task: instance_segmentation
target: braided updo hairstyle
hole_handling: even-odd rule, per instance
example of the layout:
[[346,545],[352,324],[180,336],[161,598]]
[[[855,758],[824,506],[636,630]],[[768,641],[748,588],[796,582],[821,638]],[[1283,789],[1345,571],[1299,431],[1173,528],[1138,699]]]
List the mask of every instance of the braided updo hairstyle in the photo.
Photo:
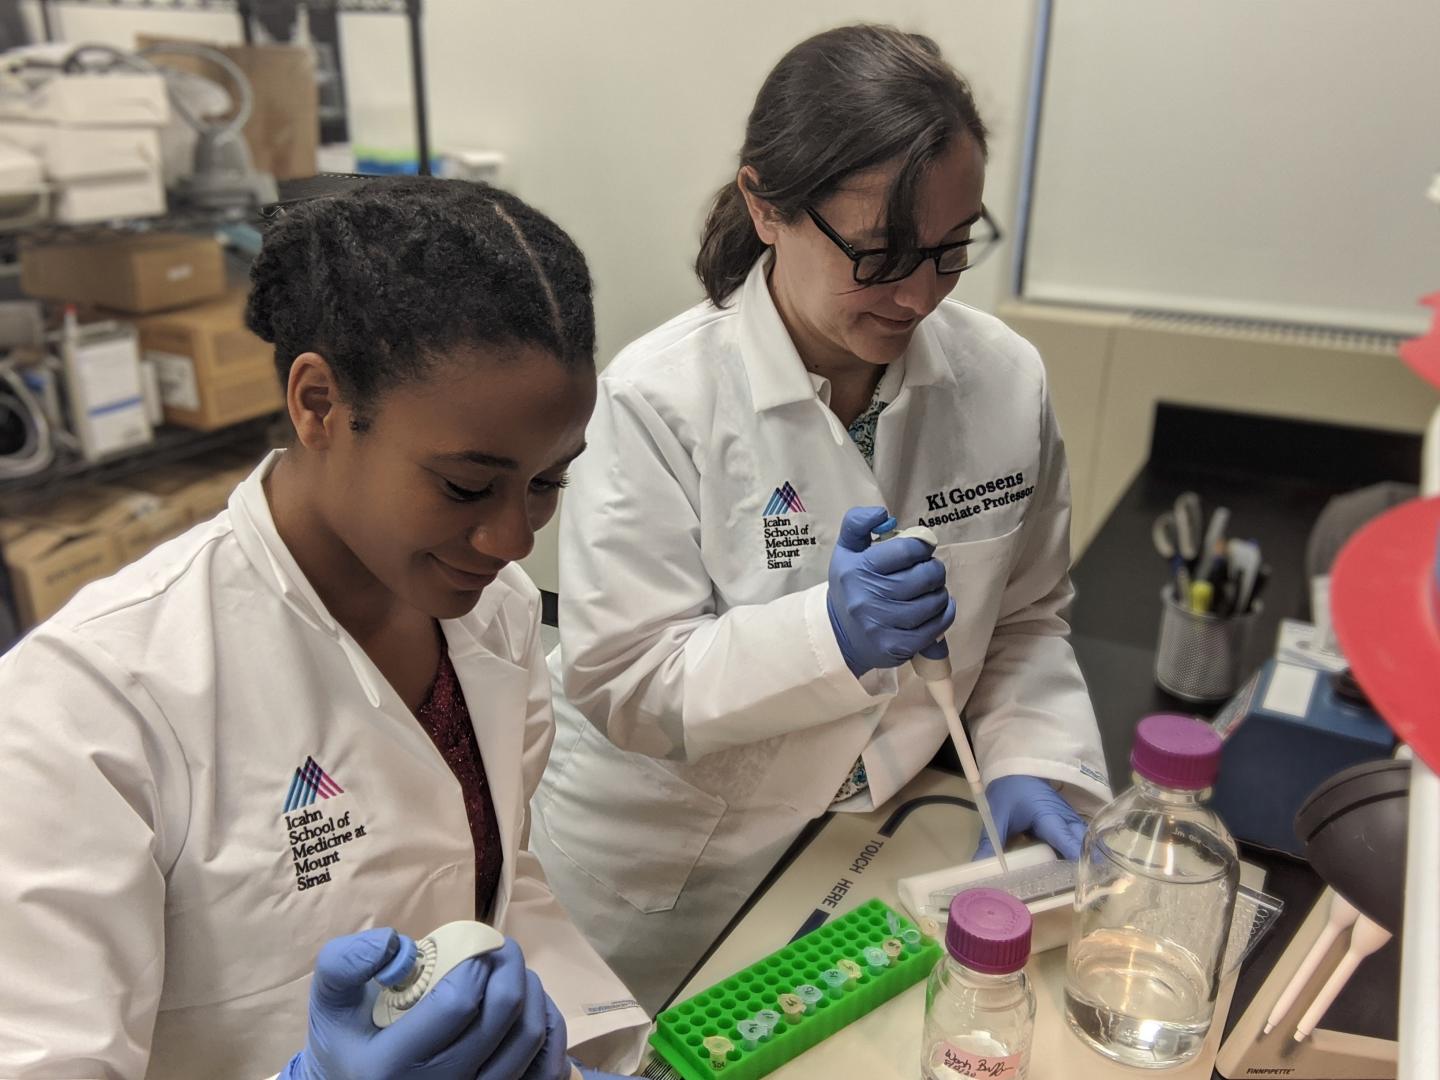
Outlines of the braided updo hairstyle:
[[351,427],[362,432],[369,426],[369,408],[387,389],[425,377],[439,360],[457,348],[536,346],[569,367],[594,364],[595,328],[591,280],[583,254],[558,225],[514,196],[483,184],[425,178],[374,181],[347,193],[294,204],[280,212],[267,228],[262,249],[252,265],[246,321],[252,331],[275,347],[276,368],[284,385],[295,357],[308,351],[324,356],[336,376],[342,398],[355,414]]

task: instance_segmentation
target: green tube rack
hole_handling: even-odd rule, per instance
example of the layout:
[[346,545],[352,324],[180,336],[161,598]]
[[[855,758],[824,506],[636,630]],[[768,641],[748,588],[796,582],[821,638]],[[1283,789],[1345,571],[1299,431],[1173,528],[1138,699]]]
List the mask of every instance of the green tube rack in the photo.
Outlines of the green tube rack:
[[[929,975],[941,954],[936,942],[923,936],[918,951],[903,953],[878,975],[868,972],[863,951],[915,925],[877,899],[872,901],[800,938],[722,982],[665,1010],[658,1018],[649,1043],[683,1080],[708,1080],[722,1074],[728,1080],[748,1080],[765,1076]],[[779,1009],[777,998],[804,983],[824,987],[819,974],[843,959],[850,959],[861,967],[861,977],[837,999],[823,998],[811,1013],[782,1019],[768,1039],[744,1051],[736,1025],[763,1009]],[[703,1040],[719,1034],[735,1044],[722,1068],[714,1066]],[[889,928],[892,915],[899,931]]]

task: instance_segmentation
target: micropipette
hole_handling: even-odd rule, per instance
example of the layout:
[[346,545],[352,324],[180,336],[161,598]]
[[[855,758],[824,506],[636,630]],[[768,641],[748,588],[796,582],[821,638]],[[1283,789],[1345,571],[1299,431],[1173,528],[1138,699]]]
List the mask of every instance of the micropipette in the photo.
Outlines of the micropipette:
[[[972,795],[986,834],[990,839],[1001,871],[1008,871],[1003,851],[1004,839],[996,826],[980,775],[978,765],[960,719],[954,690],[948,645],[942,637],[911,660],[912,667],[925,683],[930,696],[942,711],[960,759],[963,773],[972,790]],[[880,542],[905,537],[917,538],[934,549],[938,547],[938,538],[929,527],[916,526],[896,531],[893,517],[880,525],[877,531]]]
[[1302,1042],[1310,1035],[1363,960],[1387,944],[1393,935],[1387,930],[1361,913],[1357,919],[1351,932],[1351,942],[1345,955],[1300,1021],[1293,1036],[1294,1042]]
[[1341,934],[1355,924],[1360,912],[1337,892],[1333,891],[1327,923],[1273,1007],[1264,1026],[1263,1034],[1268,1034],[1278,1026],[1293,1006]]

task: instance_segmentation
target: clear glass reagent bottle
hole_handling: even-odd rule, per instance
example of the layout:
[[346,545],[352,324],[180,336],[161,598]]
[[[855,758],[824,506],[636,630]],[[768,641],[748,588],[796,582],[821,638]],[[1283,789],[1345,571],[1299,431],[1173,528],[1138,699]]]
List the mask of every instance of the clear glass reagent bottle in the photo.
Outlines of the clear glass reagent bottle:
[[1032,924],[1029,911],[1020,901],[999,890],[981,888],[960,893],[951,900],[945,954],[933,970],[928,983],[922,1050],[922,1080],[952,1080],[981,1077],[997,1080],[1023,1080],[1027,1076],[1036,1009],[1036,996],[1024,970],[1030,954]]
[[1106,1057],[1137,1068],[1170,1068],[1198,1054],[1212,1022],[1239,879],[1239,861],[1235,842],[1219,817],[1203,804],[1218,774],[1222,740],[1209,725],[1187,716],[1155,715],[1140,723],[1131,757],[1136,783],[1095,816],[1085,836],[1078,868],[1074,923],[1068,951],[1065,1002],[1067,1023],[1080,1039]]

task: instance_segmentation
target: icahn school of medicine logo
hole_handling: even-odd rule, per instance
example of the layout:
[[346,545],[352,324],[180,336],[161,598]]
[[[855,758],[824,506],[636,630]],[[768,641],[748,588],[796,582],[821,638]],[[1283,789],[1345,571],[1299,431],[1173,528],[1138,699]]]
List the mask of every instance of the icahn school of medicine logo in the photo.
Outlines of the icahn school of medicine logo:
[[808,522],[801,523],[793,520],[793,515],[808,513],[799,494],[790,482],[786,481],[775,489],[762,515],[766,563],[768,569],[791,569],[804,548],[817,546],[818,539],[812,532],[812,525]]
[[332,868],[342,861],[340,848],[367,835],[366,825],[352,823],[352,813],[348,810],[339,815],[327,815],[316,809],[308,809],[318,800],[327,800],[344,794],[344,788],[311,757],[307,756],[305,762],[294,771],[282,811],[298,891],[305,891],[332,881]]

